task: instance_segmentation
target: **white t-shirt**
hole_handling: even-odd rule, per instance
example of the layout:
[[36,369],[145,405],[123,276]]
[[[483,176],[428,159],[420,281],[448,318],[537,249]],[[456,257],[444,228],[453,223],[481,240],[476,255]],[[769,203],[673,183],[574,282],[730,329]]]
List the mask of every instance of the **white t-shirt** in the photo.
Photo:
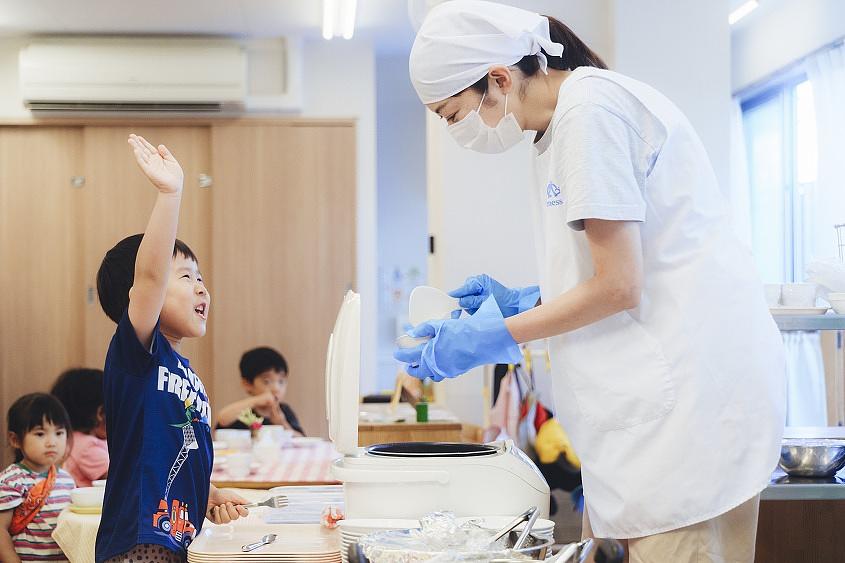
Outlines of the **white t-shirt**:
[[537,178],[530,195],[534,212],[542,299],[546,303],[593,276],[593,262],[583,224],[586,218],[639,222],[642,242],[644,279],[640,305],[573,332],[549,339],[556,411],[582,461],[585,497],[593,529],[598,537],[636,538],[683,527],[715,517],[743,503],[766,487],[778,458],[785,414],[784,359],[780,335],[768,311],[750,254],[733,235],[727,208],[703,146],[686,118],[670,101],[649,86],[610,71],[580,67],[562,84],[551,126],[535,145]]

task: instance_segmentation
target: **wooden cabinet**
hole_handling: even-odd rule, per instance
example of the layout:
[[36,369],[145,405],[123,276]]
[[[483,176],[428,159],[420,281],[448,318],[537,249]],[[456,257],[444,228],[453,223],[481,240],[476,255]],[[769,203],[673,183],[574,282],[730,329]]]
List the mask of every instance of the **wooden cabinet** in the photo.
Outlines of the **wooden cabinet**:
[[288,360],[290,371],[288,395],[308,435],[326,434],[324,371],[327,343],[345,290],[354,287],[355,251],[354,127],[287,125],[215,125],[212,130],[212,150],[215,155],[213,200],[214,224],[212,235],[214,341],[215,389],[218,396],[242,397],[237,364],[244,350],[261,344],[279,348]]
[[[5,437],[5,415],[12,402],[23,393],[48,389],[62,369],[79,366],[101,367],[115,325],[104,315],[96,298],[96,273],[105,251],[122,238],[144,230],[156,193],[136,167],[126,140],[131,131],[168,146],[178,158],[186,175],[178,236],[197,253],[212,299],[207,336],[185,344],[183,351],[203,379],[216,408],[242,396],[237,363],[243,350],[260,345],[276,346],[288,359],[292,371],[288,397],[310,435],[325,433],[324,361],[327,342],[344,290],[355,284],[355,129],[352,121],[265,120],[118,121],[0,127],[0,384],[1,432]],[[10,462],[7,448],[0,453],[2,464]],[[70,185],[75,176],[79,187]]]
[[6,444],[8,407],[21,395],[36,391],[47,391],[55,377],[66,368],[83,363],[82,303],[83,282],[78,263],[80,247],[77,219],[80,208],[81,191],[71,186],[71,178],[81,174],[81,130],[62,127],[50,128],[0,127],[0,409],[0,430],[3,467],[12,460]]
[[757,538],[755,563],[831,563],[843,561],[845,550],[845,535],[841,532],[845,526],[845,500],[812,500],[772,501],[761,501]]

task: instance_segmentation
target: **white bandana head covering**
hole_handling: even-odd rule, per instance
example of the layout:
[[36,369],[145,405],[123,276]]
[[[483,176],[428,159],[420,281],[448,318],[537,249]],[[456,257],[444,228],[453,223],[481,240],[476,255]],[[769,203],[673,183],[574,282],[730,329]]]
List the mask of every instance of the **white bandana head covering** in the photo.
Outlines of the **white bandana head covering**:
[[410,54],[409,67],[411,80],[418,95],[424,104],[440,101],[460,92],[476,82],[489,72],[490,67],[496,65],[513,65],[527,55],[537,55],[542,71],[547,74],[547,60],[541,49],[550,55],[562,56],[563,46],[550,40],[549,19],[536,13],[501,4],[479,0],[452,0],[434,7],[427,16],[418,32]]

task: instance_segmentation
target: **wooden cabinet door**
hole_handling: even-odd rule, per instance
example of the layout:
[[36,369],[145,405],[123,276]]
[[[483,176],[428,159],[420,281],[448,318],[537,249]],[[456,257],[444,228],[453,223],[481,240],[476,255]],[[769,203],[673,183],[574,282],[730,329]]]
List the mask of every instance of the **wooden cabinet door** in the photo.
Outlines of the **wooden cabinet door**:
[[[115,326],[102,310],[96,297],[96,273],[106,252],[123,237],[144,232],[157,192],[137,166],[127,141],[130,132],[142,135],[155,145],[165,144],[181,164],[185,175],[184,191],[177,236],[191,248],[198,258],[201,271],[211,272],[210,230],[211,226],[211,194],[208,188],[199,187],[200,174],[208,175],[210,170],[210,129],[207,125],[187,126],[141,126],[88,126],[84,128],[84,166],[86,181],[80,220],[84,226],[82,232],[84,244],[84,282],[90,295],[85,308],[85,361],[92,366],[102,366]],[[210,352],[214,320],[214,279],[206,279],[212,299],[209,333],[203,338],[185,340],[181,353],[189,358],[194,369],[203,379],[208,391],[212,392],[211,356]]]
[[353,124],[237,124],[212,126],[214,224],[212,233],[213,253],[212,264],[216,303],[212,309],[217,329],[214,334],[215,404],[219,406],[243,396],[239,380],[238,363],[243,351],[263,344],[276,348],[287,358],[290,370],[287,401],[294,407],[308,435],[326,434],[324,369],[327,343],[345,290],[354,286],[355,260],[355,130]]
[[72,187],[72,176],[81,175],[81,129],[70,127],[0,127],[0,412],[0,434],[3,446],[0,452],[0,468],[11,462],[10,452],[6,447],[6,415],[9,407],[21,395],[36,391],[48,391],[57,376],[66,368],[81,365],[83,361],[83,336],[80,330],[84,299],[82,270],[79,263],[80,245],[76,223],[82,190]]

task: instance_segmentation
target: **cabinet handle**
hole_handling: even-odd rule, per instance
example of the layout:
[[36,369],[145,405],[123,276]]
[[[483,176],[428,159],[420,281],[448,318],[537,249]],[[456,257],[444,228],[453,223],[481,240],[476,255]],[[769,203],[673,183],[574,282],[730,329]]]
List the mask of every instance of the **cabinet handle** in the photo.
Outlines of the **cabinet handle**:
[[213,184],[213,178],[209,175],[202,173],[198,175],[198,188],[210,188]]

